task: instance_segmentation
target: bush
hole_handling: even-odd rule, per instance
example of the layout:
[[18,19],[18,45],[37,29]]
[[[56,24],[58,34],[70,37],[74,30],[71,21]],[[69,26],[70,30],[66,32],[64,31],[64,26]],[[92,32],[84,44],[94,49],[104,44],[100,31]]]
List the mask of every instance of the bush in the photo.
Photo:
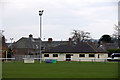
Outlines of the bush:
[[106,51],[110,52],[108,53],[120,53],[120,49],[110,49]]

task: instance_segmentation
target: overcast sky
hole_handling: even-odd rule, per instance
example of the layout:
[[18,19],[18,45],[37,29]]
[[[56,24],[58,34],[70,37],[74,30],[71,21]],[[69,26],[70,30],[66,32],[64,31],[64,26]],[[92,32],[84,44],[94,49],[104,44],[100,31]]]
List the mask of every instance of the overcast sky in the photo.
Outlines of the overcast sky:
[[11,37],[14,38],[15,41],[21,38],[22,37],[27,37],[30,35],[28,34],[33,34],[33,37],[38,38],[39,36],[39,15],[38,11],[43,9],[44,11],[43,15],[42,16],[42,40],[44,37],[47,41],[48,38],[53,38],[53,40],[67,40],[70,36],[71,38],[71,33],[74,29],[86,31],[91,33],[92,38],[97,39],[99,39],[103,34],[107,34],[112,35],[114,31],[114,24],[118,24],[118,1],[120,0],[0,0],[0,11],[3,13],[0,13],[2,19],[0,21],[0,29],[4,30],[4,33],[3,33],[7,39],[7,42],[9,42]]

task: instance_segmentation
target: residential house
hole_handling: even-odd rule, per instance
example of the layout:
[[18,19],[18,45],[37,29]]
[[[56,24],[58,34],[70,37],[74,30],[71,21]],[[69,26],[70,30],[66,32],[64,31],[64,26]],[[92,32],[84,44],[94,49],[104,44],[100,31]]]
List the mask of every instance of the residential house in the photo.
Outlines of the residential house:
[[[29,37],[28,38],[24,37],[23,37],[17,41],[12,44],[12,50],[14,51],[14,55],[13,56],[20,59],[22,59],[22,57],[24,57],[26,55],[34,55],[35,57],[39,57],[40,51],[40,38],[33,38],[33,35],[29,35]],[[48,41],[42,41],[42,51],[47,50],[45,49],[50,49],[59,45],[67,44],[69,42],[67,41],[53,41],[52,38],[49,38]],[[11,47],[10,45],[9,47]],[[38,56],[35,56],[36,55]],[[21,55],[21,58],[20,57]]]
[[[108,56],[107,51],[101,48],[97,48],[92,42],[78,42],[80,43],[73,42],[69,37],[69,41],[53,41],[52,38],[49,38],[48,41],[42,41],[42,58],[48,59],[53,58],[53,59],[56,58],[59,60],[57,61],[64,61],[69,60],[76,61],[80,60],[77,58],[107,58]],[[27,38],[23,37],[16,42],[13,43],[12,47],[14,51],[15,52],[14,57],[16,57],[16,59],[20,59],[20,60],[24,57],[32,55],[32,56],[37,57],[39,58],[40,53],[38,52],[40,52],[40,48],[39,43],[40,45],[40,39],[38,38],[33,38],[33,36],[31,35],[29,35],[29,38]],[[70,58],[72,59],[69,59]]]

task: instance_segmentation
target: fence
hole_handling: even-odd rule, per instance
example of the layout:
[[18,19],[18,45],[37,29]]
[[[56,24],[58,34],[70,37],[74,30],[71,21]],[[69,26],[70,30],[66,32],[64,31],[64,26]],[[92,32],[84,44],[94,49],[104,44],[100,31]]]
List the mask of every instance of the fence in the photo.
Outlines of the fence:
[[16,61],[22,61],[24,57],[25,58],[40,58],[40,56],[38,55],[15,55],[12,57],[14,57]]
[[[57,61],[73,61],[86,62],[84,61],[89,62],[106,62],[109,61],[107,60],[111,58],[49,58],[50,57],[46,58],[40,58],[40,55],[14,55],[13,58],[0,58],[0,60],[3,59],[1,60],[7,61],[8,59],[8,61],[12,60],[17,61],[22,61],[26,59],[34,59],[35,61],[39,61],[41,59],[43,61],[45,61],[47,59],[55,59]],[[119,59],[118,61],[120,61]]]
[[[72,61],[79,61],[80,62],[86,61],[86,62],[91,61],[91,62],[107,62],[107,60],[108,58],[99,58],[99,59],[98,58],[74,58],[74,60],[72,60]],[[27,60],[27,59],[40,60],[41,59],[43,61],[47,60],[47,59],[52,59],[58,61],[58,58],[23,58],[23,60]],[[61,58],[61,60],[59,59],[59,61],[71,61],[71,60],[63,60],[64,58]],[[66,58],[66,59],[71,59],[71,58]],[[75,59],[76,59],[76,60]]]

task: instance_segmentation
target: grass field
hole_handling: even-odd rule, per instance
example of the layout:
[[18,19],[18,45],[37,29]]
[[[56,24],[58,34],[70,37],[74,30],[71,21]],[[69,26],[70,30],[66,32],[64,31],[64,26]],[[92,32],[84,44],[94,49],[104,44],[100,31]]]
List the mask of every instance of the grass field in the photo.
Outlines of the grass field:
[[59,62],[55,64],[51,63],[47,63],[43,62],[41,65],[39,62],[37,62],[33,64],[25,64],[22,62],[3,62],[3,78],[117,78],[118,76],[118,63],[105,63],[107,64],[100,62],[93,62],[95,63],[87,62],[80,62],[82,63],[74,62]]

